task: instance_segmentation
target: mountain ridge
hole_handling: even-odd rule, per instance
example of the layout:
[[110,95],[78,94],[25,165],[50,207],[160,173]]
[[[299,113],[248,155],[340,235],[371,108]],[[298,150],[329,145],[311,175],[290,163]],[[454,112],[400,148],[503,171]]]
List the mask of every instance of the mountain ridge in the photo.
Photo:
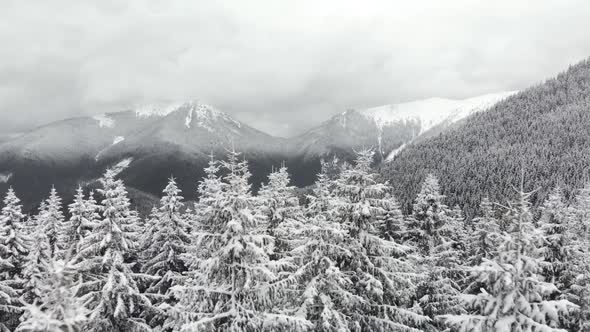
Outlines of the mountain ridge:
[[[23,197],[24,202],[37,203],[44,192],[53,185],[59,186],[58,190],[71,190],[77,185],[91,182],[99,176],[104,169],[125,162],[120,174],[130,187],[153,194],[158,194],[168,177],[173,175],[182,183],[196,182],[202,175],[203,169],[211,153],[221,158],[232,148],[242,152],[252,165],[253,180],[255,190],[272,168],[284,162],[290,168],[294,184],[301,187],[312,184],[320,167],[320,160],[334,156],[344,160],[352,160],[355,148],[377,147],[382,161],[393,151],[416,139],[412,131],[423,134],[436,125],[443,126],[441,121],[430,123],[426,131],[420,121],[390,121],[386,123],[366,113],[377,108],[344,112],[294,138],[281,138],[272,136],[235,119],[228,114],[194,99],[188,102],[141,106],[116,112],[109,112],[91,116],[66,119],[42,126],[0,144],[0,191],[11,184],[26,189],[28,194]],[[185,188],[187,199],[194,199],[196,194],[195,188]],[[458,101],[447,100],[447,103],[460,105]],[[348,126],[342,124],[343,119],[350,122]]]

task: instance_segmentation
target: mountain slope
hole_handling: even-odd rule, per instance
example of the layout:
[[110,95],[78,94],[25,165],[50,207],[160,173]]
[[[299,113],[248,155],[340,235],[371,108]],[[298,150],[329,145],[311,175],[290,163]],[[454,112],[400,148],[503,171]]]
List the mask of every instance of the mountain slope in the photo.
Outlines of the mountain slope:
[[518,184],[523,168],[525,173],[525,183],[528,190],[538,189],[533,198],[537,204],[543,199],[550,188],[559,183],[570,195],[573,188],[580,187],[589,176],[590,156],[590,61],[583,61],[554,78],[500,102],[487,111],[476,114],[468,118],[457,127],[407,147],[390,163],[383,166],[382,173],[396,188],[398,197],[405,198],[404,207],[409,211],[411,202],[408,198],[414,196],[426,174],[431,171],[440,178],[442,188],[450,203],[463,205],[467,213],[473,215],[481,198],[487,195],[494,201],[513,195],[512,186]]
[[149,202],[151,197],[158,196],[170,176],[174,176],[181,185],[187,199],[196,199],[196,187],[211,154],[223,159],[229,149],[234,148],[249,160],[255,189],[265,179],[272,167],[284,162],[289,168],[295,185],[302,187],[312,184],[320,167],[320,159],[334,156],[347,161],[354,159],[354,151],[364,147],[378,147],[380,160],[391,159],[406,146],[451,128],[468,115],[486,109],[513,92],[505,92],[461,100],[435,98],[419,101],[343,113],[298,137],[287,139],[273,137],[237,121],[225,113],[194,101],[164,105],[143,106],[128,110],[55,122],[0,143],[0,191],[11,185],[16,188],[27,206],[36,205],[54,184],[67,201],[77,184],[92,185],[107,167],[116,166],[128,186],[143,201]]
[[377,149],[379,159],[390,160],[406,145],[430,135],[435,132],[439,132],[470,115],[489,108],[501,100],[516,92],[510,91],[480,96],[463,100],[457,100],[441,98],[433,98],[405,103],[388,105],[361,110],[350,110],[337,115],[319,126],[292,140],[294,154],[302,155],[304,159],[311,159],[321,157],[335,153],[346,159],[352,158],[355,149],[366,147],[373,147]]
[[78,184],[92,183],[107,167],[119,164],[122,178],[134,189],[158,195],[170,176],[176,176],[180,183],[191,187],[183,188],[188,199],[194,198],[197,184],[211,153],[221,159],[232,146],[239,151],[245,151],[244,155],[252,164],[253,179],[258,183],[265,177],[273,165],[278,165],[284,158],[280,154],[282,141],[236,121],[226,114],[195,101],[168,106],[147,107],[90,117],[75,118],[56,122],[36,129],[16,138],[0,144],[0,190],[6,190],[10,184],[17,189],[26,205],[37,204],[53,184],[65,195],[66,200]]
[[181,105],[177,110],[166,115],[162,120],[147,125],[130,137],[110,147],[102,153],[98,164],[105,167],[125,158],[131,158],[130,166],[122,173],[128,184],[152,193],[158,193],[166,183],[168,177],[173,176],[182,184],[192,184],[193,188],[185,188],[185,196],[190,199],[195,198],[197,181],[204,175],[203,171],[212,153],[218,158],[224,158],[228,150],[233,148],[243,153],[243,157],[249,160],[254,182],[258,184],[263,181],[273,165],[279,165],[284,158],[282,152],[283,140],[266,134],[235,120],[226,114],[206,105],[191,102]]

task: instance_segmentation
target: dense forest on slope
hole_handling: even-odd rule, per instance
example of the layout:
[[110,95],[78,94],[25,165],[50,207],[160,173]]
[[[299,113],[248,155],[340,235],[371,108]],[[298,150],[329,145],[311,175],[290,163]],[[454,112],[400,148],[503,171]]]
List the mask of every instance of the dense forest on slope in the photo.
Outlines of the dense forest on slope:
[[512,201],[503,209],[484,199],[479,217],[467,221],[459,210],[446,206],[437,178],[428,174],[413,202],[413,214],[403,215],[388,183],[381,183],[371,166],[375,152],[363,149],[352,163],[324,162],[313,189],[302,203],[297,197],[287,168],[283,166],[271,172],[257,194],[253,195],[248,161],[232,150],[223,161],[212,157],[205,170],[207,176],[198,183],[199,201],[188,203],[174,178],[170,178],[148,218],[140,218],[116,169],[107,169],[94,192],[78,187],[73,201],[64,201],[53,187],[48,198],[41,202],[38,214],[26,217],[16,191],[10,187],[0,205],[0,332],[127,331],[145,332],[200,331],[233,332],[346,332],[551,331],[588,331],[590,327],[590,185],[580,190],[568,206],[559,187],[554,188],[538,212],[533,210],[522,184],[506,199]]
[[571,196],[573,188],[581,187],[588,178],[590,163],[590,60],[585,60],[542,84],[532,87],[501,102],[488,111],[475,114],[464,121],[461,126],[406,148],[391,163],[383,165],[381,174],[392,183],[405,211],[410,210],[412,197],[418,192],[420,183],[430,171],[439,177],[443,191],[451,205],[458,204],[463,207],[468,217],[473,216],[481,199],[486,196],[498,201],[510,194],[523,169],[530,185],[526,189],[536,191],[531,198],[536,206],[543,200],[552,186],[559,184],[563,187],[567,197]]

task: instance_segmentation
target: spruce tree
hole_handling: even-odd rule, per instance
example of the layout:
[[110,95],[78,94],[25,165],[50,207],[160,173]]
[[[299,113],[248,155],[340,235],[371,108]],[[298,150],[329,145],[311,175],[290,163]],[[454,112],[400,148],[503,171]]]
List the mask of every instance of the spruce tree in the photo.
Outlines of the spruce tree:
[[0,331],[12,331],[18,324],[18,320],[22,313],[21,303],[19,298],[22,294],[23,281],[22,276],[23,268],[26,261],[27,252],[26,250],[28,240],[25,235],[22,223],[24,218],[20,201],[11,187],[9,189],[4,199],[4,204],[0,218]]
[[101,219],[100,214],[100,207],[95,198],[95,194],[92,190],[87,197],[89,198],[84,201],[85,209],[85,214],[84,216],[89,225],[83,227],[81,234],[84,239],[92,229]]
[[65,252],[65,257],[69,258],[75,256],[78,250],[78,247],[81,240],[91,228],[98,216],[95,211],[92,212],[88,210],[90,208],[85,199],[82,187],[78,187],[72,203],[68,206],[70,214],[70,217],[68,221],[64,223],[63,230],[60,241]]
[[198,228],[193,232],[191,250],[185,257],[189,270],[187,284],[175,288],[180,300],[175,309],[181,316],[182,329],[188,331],[200,331],[208,329],[218,331],[258,331],[263,329],[280,330],[281,326],[288,325],[290,331],[301,325],[299,320],[287,316],[268,313],[272,307],[271,297],[276,296],[281,288],[273,287],[272,282],[277,280],[277,265],[269,260],[273,239],[265,233],[265,221],[256,200],[252,195],[248,180],[250,175],[246,161],[239,161],[239,154],[233,151],[228,154],[228,160],[221,164],[225,173],[221,183],[215,175],[216,167],[214,162],[210,163],[208,175],[202,183],[199,190],[208,193],[197,205],[203,209],[200,215]]
[[546,281],[553,283],[560,289],[564,290],[569,288],[575,276],[571,272],[571,262],[576,249],[574,240],[573,225],[570,225],[566,206],[561,188],[555,187],[541,207],[541,216],[538,222],[538,227],[542,231],[544,243],[543,249],[544,253],[543,272],[542,274]]
[[[165,304],[165,308],[172,306],[177,302],[171,291],[171,287],[181,284],[186,267],[181,256],[186,252],[190,242],[190,237],[187,231],[189,227],[181,213],[183,197],[180,195],[181,191],[177,186],[175,181],[172,177],[163,191],[164,195],[161,200],[159,209],[152,212],[152,217],[150,228],[144,241],[148,244],[144,253],[146,261],[142,267],[142,272],[155,277],[146,290],[147,295],[153,299],[154,305]],[[157,317],[152,324],[162,324],[166,317]]]
[[216,213],[215,205],[220,196],[223,186],[221,178],[218,174],[221,167],[219,161],[215,160],[214,155],[210,153],[210,159],[207,167],[204,168],[205,176],[199,183],[197,192],[198,192],[199,199],[195,206],[195,217],[197,225],[193,225],[197,227],[202,223],[203,220],[208,220],[215,217],[212,214]]
[[460,241],[462,224],[443,202],[444,197],[440,192],[440,187],[435,175],[429,174],[424,181],[413,206],[413,214],[409,221],[407,232],[408,240],[417,246],[422,257],[420,265],[426,275],[418,287],[418,294],[419,302],[424,314],[432,320],[432,324],[426,330],[444,330],[444,322],[436,319],[439,315],[449,313],[459,313],[464,312],[458,302],[461,288],[459,283],[464,277],[463,254]]
[[51,250],[51,257],[62,258],[68,248],[66,243],[63,242],[66,229],[65,219],[62,210],[62,201],[54,187],[52,187],[49,197],[45,200],[45,205],[40,213],[38,222],[41,224],[49,241]]
[[133,251],[137,245],[137,231],[135,217],[131,210],[125,187],[122,181],[114,178],[117,173],[109,168],[101,179],[102,189],[97,190],[103,198],[101,206],[102,218],[81,241],[78,254],[75,259],[75,268],[82,274],[84,279],[79,291],[90,312],[89,320],[84,327],[84,331],[150,331],[149,327],[140,316],[151,309],[151,304],[148,298],[139,291],[137,281],[138,275],[131,270]]
[[498,250],[498,254],[491,260],[484,258],[482,263],[477,267],[472,268],[472,272],[476,277],[477,282],[483,285],[477,295],[464,295],[463,299],[470,313],[459,315],[445,315],[446,321],[458,331],[495,331],[499,332],[526,331],[564,331],[558,328],[561,322],[573,307],[572,303],[566,300],[548,300],[559,290],[553,283],[543,281],[540,264],[543,253],[539,245],[542,235],[534,226],[530,208],[529,193],[525,193],[521,184],[518,200],[508,206],[507,217],[510,222],[508,232],[502,238]]
[[285,252],[289,250],[290,246],[291,228],[295,225],[299,224],[303,217],[303,211],[299,204],[299,201],[296,195],[294,186],[289,186],[290,178],[286,167],[282,166],[276,171],[271,172],[268,177],[269,180],[267,184],[263,184],[258,196],[263,214],[265,215],[268,225],[268,231],[271,236],[275,238],[275,246],[274,251],[278,257],[283,256]]
[[26,306],[25,318],[15,331],[22,332],[52,332],[75,331],[83,331],[84,324],[87,319],[88,312],[82,299],[76,296],[78,289],[74,278],[77,274],[73,266],[63,261],[57,261],[50,259],[46,265],[46,269],[40,274],[38,286],[38,299]]
[[324,214],[332,212],[336,212],[334,205],[337,201],[334,194],[334,189],[335,183],[332,178],[333,169],[337,166],[333,164],[337,162],[336,158],[331,162],[321,161],[321,169],[319,174],[317,174],[317,179],[312,189],[312,194],[307,196],[308,203],[306,209],[305,208],[306,215],[312,217],[320,214]]
[[471,225],[470,234],[468,237],[468,265],[472,266],[476,266],[480,264],[484,258],[490,259],[495,255],[495,251],[497,247],[497,240],[500,234],[500,229],[499,224],[494,215],[495,214],[493,205],[489,199],[486,197],[480,202],[480,211],[481,215],[473,219]]
[[51,253],[49,241],[42,227],[38,226],[35,232],[31,237],[32,241],[22,274],[25,281],[23,289],[23,300],[28,303],[32,304],[41,297],[41,289],[40,285],[43,277],[47,270],[47,267],[51,260]]
[[333,184],[329,184],[327,174],[323,173],[318,176],[316,191],[321,196],[312,199],[313,209],[309,221],[301,228],[299,237],[305,240],[291,253],[302,265],[295,275],[303,280],[305,287],[302,293],[300,306],[297,314],[315,323],[315,329],[319,331],[386,331],[397,330],[416,331],[428,319],[411,309],[415,294],[415,271],[406,256],[410,248],[380,237],[380,222],[386,217],[389,197],[385,197],[389,187],[376,181],[376,174],[370,170],[374,151],[366,150],[358,153],[355,166],[346,166]]
[[396,198],[391,194],[387,193],[383,201],[385,213],[383,220],[380,221],[380,230],[382,237],[388,240],[393,240],[399,243],[402,243],[405,236],[405,226],[406,222],[403,214]]
[[571,331],[583,331],[590,330],[590,217],[590,184],[587,183],[583,188],[578,191],[573,204],[566,210],[564,227],[566,237],[568,257],[568,264],[564,266],[563,275],[560,279],[569,281],[569,289],[563,289],[564,293],[562,297],[569,300],[578,306],[568,321],[568,326]]
[[566,320],[566,326],[572,331],[590,331],[590,249],[588,244],[581,245],[582,251],[578,251],[574,256],[571,272],[576,274],[576,277],[573,281],[568,290],[566,290],[565,298],[572,302],[577,306],[570,315],[569,319]]

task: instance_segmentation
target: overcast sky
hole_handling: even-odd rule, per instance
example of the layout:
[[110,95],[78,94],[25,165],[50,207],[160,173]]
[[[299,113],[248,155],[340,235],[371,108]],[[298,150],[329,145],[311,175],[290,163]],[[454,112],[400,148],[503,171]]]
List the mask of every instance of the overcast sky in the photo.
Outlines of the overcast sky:
[[522,89],[551,76],[590,55],[590,1],[547,0],[543,1],[454,1],[345,1],[341,0],[285,1],[194,1],[118,1],[103,0],[41,1],[0,0],[0,132],[18,131],[66,117],[119,110],[136,104],[197,99],[212,105],[261,130],[280,136],[294,135],[348,108],[361,108],[430,97],[462,98],[496,91]]

